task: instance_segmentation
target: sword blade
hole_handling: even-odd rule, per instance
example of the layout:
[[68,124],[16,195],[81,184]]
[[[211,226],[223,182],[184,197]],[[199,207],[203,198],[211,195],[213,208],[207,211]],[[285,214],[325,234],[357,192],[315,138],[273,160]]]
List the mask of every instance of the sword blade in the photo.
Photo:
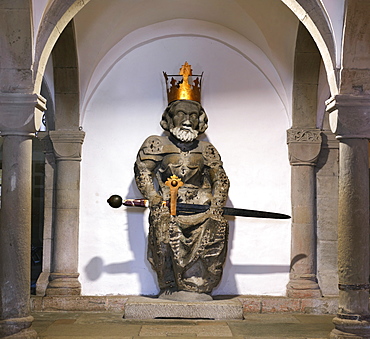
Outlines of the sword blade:
[[292,218],[288,215],[279,213],[262,211],[245,209],[238,208],[224,207],[224,215],[236,216],[247,217],[261,218],[282,219],[289,219]]
[[[228,207],[223,207],[223,215],[259,218],[286,219],[292,218],[288,215],[278,213],[261,211],[245,209]],[[108,200],[109,205],[114,208],[117,208],[123,205],[127,206],[144,207],[149,207],[149,202],[144,199],[128,199],[124,200],[118,195],[112,195]],[[177,203],[177,213],[180,215],[188,215],[205,212],[211,207],[208,205],[191,204]],[[164,201],[163,204],[168,205],[168,202]]]
[[[288,219],[292,218],[289,215],[278,213],[253,210],[237,208],[227,207],[223,207],[223,215],[236,216],[246,217],[261,218],[284,219]],[[198,213],[205,212],[211,207],[208,205],[186,204],[178,203],[177,208],[178,214],[183,215],[188,215]]]

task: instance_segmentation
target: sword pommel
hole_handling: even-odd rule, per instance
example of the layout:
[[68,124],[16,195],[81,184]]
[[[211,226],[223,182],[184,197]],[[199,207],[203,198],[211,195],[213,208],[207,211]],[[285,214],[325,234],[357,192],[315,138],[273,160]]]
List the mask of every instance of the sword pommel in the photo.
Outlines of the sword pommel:
[[107,201],[109,205],[113,208],[119,208],[121,206],[123,201],[121,196],[117,195],[112,195]]

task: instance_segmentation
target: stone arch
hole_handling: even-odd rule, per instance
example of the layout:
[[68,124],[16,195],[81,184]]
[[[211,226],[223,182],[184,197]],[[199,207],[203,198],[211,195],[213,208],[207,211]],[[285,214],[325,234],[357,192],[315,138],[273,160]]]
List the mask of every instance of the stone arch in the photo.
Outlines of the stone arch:
[[336,48],[332,30],[330,26],[328,18],[321,2],[316,0],[281,0],[285,5],[289,7],[292,11],[306,28],[315,42],[320,53],[325,67],[330,90],[333,96],[338,93],[338,71],[336,65]]
[[66,130],[71,129],[77,130],[79,126],[79,84],[77,48],[76,43],[73,18],[66,26],[57,41],[52,52],[54,75],[55,99],[55,130]]
[[311,36],[303,24],[301,23],[298,28],[296,45],[294,69],[293,92],[293,105],[292,124],[293,128],[316,128],[318,125],[317,118],[317,95],[321,57],[317,48]]
[[370,63],[370,27],[368,19],[368,15],[370,8],[369,2],[349,1],[347,3],[346,20],[343,38],[343,65],[340,76],[340,90],[341,94],[369,95],[370,93],[369,67]]
[[40,90],[43,76],[48,59],[56,42],[66,26],[74,17],[90,0],[53,0],[45,10],[42,20],[42,24],[36,37],[34,65],[34,90],[37,94]]

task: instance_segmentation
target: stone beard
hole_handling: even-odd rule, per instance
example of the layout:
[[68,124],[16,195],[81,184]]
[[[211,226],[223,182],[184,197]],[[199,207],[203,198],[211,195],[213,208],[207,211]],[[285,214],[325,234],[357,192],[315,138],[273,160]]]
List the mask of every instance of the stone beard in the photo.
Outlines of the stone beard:
[[198,131],[191,129],[193,128],[186,129],[179,127],[173,127],[175,128],[170,129],[171,134],[181,141],[186,142],[190,142],[196,139],[198,135]]
[[[139,151],[135,165],[135,178],[138,188],[145,198],[149,200],[150,210],[148,244],[148,259],[152,267],[156,271],[160,290],[159,298],[188,301],[197,300],[212,300],[211,292],[220,282],[227,251],[228,224],[222,213],[222,208],[226,202],[229,185],[229,181],[223,168],[221,159],[215,147],[208,142],[196,140],[197,135],[204,132],[207,127],[207,116],[199,103],[187,100],[180,100],[171,103],[162,115],[161,126],[172,134],[168,136],[151,136],[146,139]],[[178,191],[177,203],[210,205],[208,212],[171,216],[167,206],[163,206],[162,202],[170,199],[169,187],[164,184],[171,175],[179,176],[184,184]]]

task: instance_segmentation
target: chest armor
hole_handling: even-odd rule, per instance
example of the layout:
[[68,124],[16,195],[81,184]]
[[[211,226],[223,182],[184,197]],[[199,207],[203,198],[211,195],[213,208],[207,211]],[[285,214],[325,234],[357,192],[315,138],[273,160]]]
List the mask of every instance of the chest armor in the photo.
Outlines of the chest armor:
[[195,186],[199,188],[203,185],[204,169],[204,159],[201,153],[197,152],[181,152],[179,153],[167,154],[163,157],[160,168],[157,170],[163,183],[171,176],[175,175],[182,179],[184,184],[191,185]]

